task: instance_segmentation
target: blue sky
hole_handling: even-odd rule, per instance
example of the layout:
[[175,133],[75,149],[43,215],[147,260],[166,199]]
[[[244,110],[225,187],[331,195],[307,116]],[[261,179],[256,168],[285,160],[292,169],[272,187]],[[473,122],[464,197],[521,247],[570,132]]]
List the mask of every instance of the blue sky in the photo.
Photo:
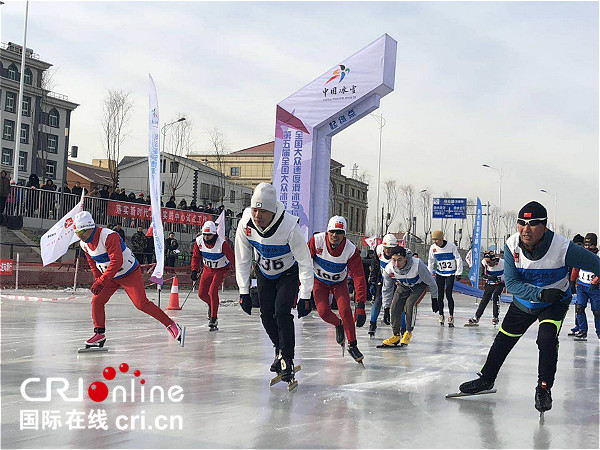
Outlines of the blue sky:
[[[151,72],[157,86],[163,123],[182,111],[193,123],[197,151],[208,150],[206,130],[219,127],[233,151],[273,139],[275,104],[386,32],[398,41],[395,91],[382,100],[379,112],[388,120],[383,132],[382,180],[393,178],[421,189],[428,187],[437,195],[449,190],[456,196],[479,197],[497,204],[497,174],[481,167],[482,162],[504,169],[502,209],[517,210],[530,199],[542,201],[553,215],[553,198],[538,191],[543,188],[558,194],[558,221],[581,233],[598,230],[598,52],[598,2],[288,2],[30,2],[28,46],[57,68],[54,90],[81,104],[72,117],[71,144],[79,146],[83,162],[102,155],[99,121],[103,96],[108,88],[130,90],[136,105],[124,154],[143,155],[147,152],[147,74]],[[332,156],[350,168],[354,163],[371,175],[371,194],[375,192],[379,127],[368,117],[333,138]],[[22,40],[24,2],[8,1],[2,8],[2,42]]]

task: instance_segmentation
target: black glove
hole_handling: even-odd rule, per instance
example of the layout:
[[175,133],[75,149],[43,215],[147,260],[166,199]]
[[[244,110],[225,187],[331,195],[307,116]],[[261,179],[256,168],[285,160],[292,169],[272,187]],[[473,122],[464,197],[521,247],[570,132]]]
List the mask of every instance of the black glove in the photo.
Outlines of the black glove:
[[195,282],[196,281],[199,279],[198,271],[196,270],[192,270],[191,275],[191,280]]
[[540,300],[547,303],[555,303],[559,302],[567,297],[567,294],[563,291],[559,289],[553,288],[548,289],[542,289]]
[[439,309],[438,300],[437,298],[432,297],[431,300],[432,311],[435,313],[437,313]]
[[355,310],[355,317],[354,317],[356,324],[357,327],[361,327],[366,323],[365,304],[363,303],[357,303]]
[[310,299],[299,299],[297,304],[297,308],[298,318],[301,318],[307,315],[311,312],[312,308],[310,304]]
[[461,275],[456,275],[455,279],[458,280],[462,279],[461,278]]
[[252,300],[250,294],[240,294],[240,305],[244,312],[245,312],[249,315],[251,315],[252,305]]

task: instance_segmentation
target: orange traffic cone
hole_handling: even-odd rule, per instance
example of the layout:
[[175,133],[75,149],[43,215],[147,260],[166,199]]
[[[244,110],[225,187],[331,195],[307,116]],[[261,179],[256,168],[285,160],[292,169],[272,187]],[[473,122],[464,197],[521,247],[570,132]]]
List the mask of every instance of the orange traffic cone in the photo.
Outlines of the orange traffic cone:
[[165,309],[170,310],[181,310],[179,303],[178,284],[178,280],[176,276],[175,276],[173,280],[170,296],[169,304],[167,308]]

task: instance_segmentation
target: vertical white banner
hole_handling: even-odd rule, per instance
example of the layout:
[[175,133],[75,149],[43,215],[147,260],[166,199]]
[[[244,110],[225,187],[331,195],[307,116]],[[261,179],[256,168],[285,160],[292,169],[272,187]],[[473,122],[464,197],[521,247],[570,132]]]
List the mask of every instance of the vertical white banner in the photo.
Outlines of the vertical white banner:
[[226,233],[225,232],[226,229],[225,224],[225,210],[223,210],[218,218],[216,223],[217,225],[217,235],[224,238]]
[[150,280],[160,285],[163,285],[164,259],[164,233],[162,220],[160,199],[161,193],[160,164],[159,125],[159,113],[158,100],[155,85],[152,77],[149,73],[149,147],[148,151],[149,185],[151,201],[152,221],[154,244],[156,260],[156,265]]

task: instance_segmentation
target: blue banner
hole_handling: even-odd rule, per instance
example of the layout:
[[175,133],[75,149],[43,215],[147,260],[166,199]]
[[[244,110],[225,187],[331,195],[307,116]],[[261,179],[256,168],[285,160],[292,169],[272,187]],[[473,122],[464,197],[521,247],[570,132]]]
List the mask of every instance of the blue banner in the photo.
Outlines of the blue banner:
[[473,264],[469,273],[469,279],[473,287],[478,288],[478,284],[481,259],[481,244],[482,222],[482,204],[478,196],[477,201],[476,215],[474,231],[472,251],[472,258]]

